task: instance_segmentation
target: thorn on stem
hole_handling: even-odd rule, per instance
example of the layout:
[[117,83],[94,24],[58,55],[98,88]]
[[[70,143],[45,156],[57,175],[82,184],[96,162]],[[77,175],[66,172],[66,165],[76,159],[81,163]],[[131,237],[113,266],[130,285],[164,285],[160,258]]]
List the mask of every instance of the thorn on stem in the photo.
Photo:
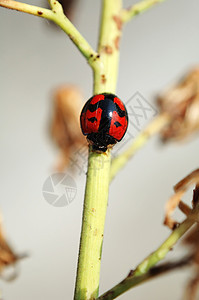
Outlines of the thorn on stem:
[[127,276],[127,278],[133,276],[135,271],[134,270],[130,270]]

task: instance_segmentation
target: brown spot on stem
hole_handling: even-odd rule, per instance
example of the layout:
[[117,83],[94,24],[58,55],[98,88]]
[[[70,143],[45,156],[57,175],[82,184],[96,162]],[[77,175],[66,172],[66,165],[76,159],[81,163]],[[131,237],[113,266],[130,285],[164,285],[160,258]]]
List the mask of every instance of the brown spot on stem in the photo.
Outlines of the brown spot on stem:
[[75,40],[74,36],[72,34],[68,34],[69,38],[74,42]]
[[91,211],[94,212],[96,211],[95,208],[92,208]]
[[98,53],[94,59],[94,61],[95,61],[100,58],[100,55]]
[[102,84],[105,84],[106,82],[106,78],[105,74],[102,74],[101,76],[101,80]]
[[114,41],[115,47],[117,50],[119,49],[120,37],[121,36],[117,36]]
[[43,15],[43,12],[39,11],[38,12],[37,11],[38,15]]
[[113,49],[110,45],[106,45],[105,47],[104,45],[104,52],[107,54],[112,54],[113,53]]
[[122,21],[120,17],[116,15],[114,17],[113,15],[113,20],[114,20],[119,31],[122,29]]

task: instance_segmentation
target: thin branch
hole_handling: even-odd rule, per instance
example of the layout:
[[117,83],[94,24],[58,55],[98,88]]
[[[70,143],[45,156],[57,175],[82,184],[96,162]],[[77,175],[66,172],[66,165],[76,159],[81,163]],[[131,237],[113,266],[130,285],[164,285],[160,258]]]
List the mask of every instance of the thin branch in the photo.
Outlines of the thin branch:
[[131,288],[132,288],[151,278],[153,274],[150,270],[160,261],[165,257],[167,253],[171,250],[176,243],[192,226],[196,221],[188,217],[184,222],[180,224],[178,228],[175,229],[161,246],[138,265],[134,271],[130,273],[127,280],[126,279],[122,281],[111,289],[98,298],[98,300],[110,300],[114,299],[122,294]]
[[119,155],[114,159],[113,160],[111,165],[110,180],[112,180],[119,171],[126,165],[129,160],[137,151],[138,150],[145,145],[148,140],[157,133],[161,131],[164,126],[168,123],[170,119],[168,115],[166,114],[161,114],[152,120],[150,124],[146,127],[144,131],[143,131],[137,136],[128,149],[123,152],[123,153]]
[[58,1],[54,0],[54,1],[50,0],[49,2],[51,6],[52,10],[19,2],[11,0],[0,0],[0,6],[11,9],[23,12],[44,18],[52,21],[58,25],[69,37],[88,61],[92,68],[96,68],[96,58],[98,55],[84,38],[75,27],[64,14],[63,9],[61,5]]
[[133,5],[129,8],[128,9],[124,9],[122,10],[121,19],[123,23],[127,23],[128,22],[133,18],[139,14],[140,14],[146,11],[151,8],[155,5],[159,3],[166,1],[164,0],[145,0]]
[[0,6],[2,6],[2,7],[23,12],[37,16],[51,20],[53,20],[54,16],[53,12],[51,10],[40,7],[27,4],[15,1],[9,0],[0,0]]
[[129,272],[128,276],[117,285],[110,290],[105,293],[96,300],[111,300],[126,292],[127,290],[132,288],[140,284],[164,274],[177,269],[188,266],[192,262],[193,256],[191,255],[178,260],[180,261],[172,262],[168,262],[155,267],[153,267],[146,273],[142,275],[134,277],[134,272],[133,270]]

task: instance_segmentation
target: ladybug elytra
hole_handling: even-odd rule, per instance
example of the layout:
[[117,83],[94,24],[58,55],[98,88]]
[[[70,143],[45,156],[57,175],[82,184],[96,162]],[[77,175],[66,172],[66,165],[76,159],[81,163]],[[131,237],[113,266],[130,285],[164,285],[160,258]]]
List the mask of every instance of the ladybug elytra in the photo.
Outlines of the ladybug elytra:
[[125,106],[121,100],[115,95],[107,93],[95,95],[88,100],[84,106],[82,110],[80,119],[81,127],[83,134],[87,136],[88,141],[92,144],[93,150],[105,152],[109,146],[114,144],[122,139],[127,129],[128,123],[128,115]]

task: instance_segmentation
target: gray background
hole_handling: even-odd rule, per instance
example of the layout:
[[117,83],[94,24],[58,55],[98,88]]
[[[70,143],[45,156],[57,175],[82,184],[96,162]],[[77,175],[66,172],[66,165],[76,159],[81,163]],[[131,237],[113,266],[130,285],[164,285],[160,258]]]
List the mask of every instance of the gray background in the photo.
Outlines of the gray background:
[[[1,206],[7,235],[18,252],[27,251],[30,256],[20,264],[20,276],[12,283],[0,282],[4,300],[38,300],[71,299],[74,287],[81,221],[85,175],[75,177],[78,189],[76,198],[69,206],[62,208],[53,208],[42,198],[42,185],[48,175],[52,174],[57,152],[48,135],[48,126],[52,103],[50,95],[53,88],[62,83],[75,83],[83,89],[86,100],[92,93],[92,74],[84,59],[64,33],[51,28],[48,21],[28,15],[0,8],[0,60],[1,72],[0,95],[1,101],[0,120],[1,130],[0,134],[1,146],[0,164],[1,182]],[[169,234],[168,229],[162,226],[165,200],[172,194],[172,186],[193,169],[198,168],[198,138],[182,145],[172,144],[162,147],[155,138],[132,159],[111,185],[103,250],[100,292],[103,292],[127,275],[128,271],[159,245]],[[198,16],[199,2],[195,0],[169,0],[135,19],[125,27],[121,48],[120,72],[117,93],[123,99],[127,99],[138,90],[151,104],[156,93],[169,85],[189,68],[197,64],[199,59],[199,47],[198,36],[199,20]],[[188,274],[182,270],[145,284],[120,297],[120,299],[181,299],[182,291]],[[75,23],[92,45],[96,46],[100,5],[100,1],[80,1],[76,8]],[[33,4],[42,5],[41,1],[32,1]]]

